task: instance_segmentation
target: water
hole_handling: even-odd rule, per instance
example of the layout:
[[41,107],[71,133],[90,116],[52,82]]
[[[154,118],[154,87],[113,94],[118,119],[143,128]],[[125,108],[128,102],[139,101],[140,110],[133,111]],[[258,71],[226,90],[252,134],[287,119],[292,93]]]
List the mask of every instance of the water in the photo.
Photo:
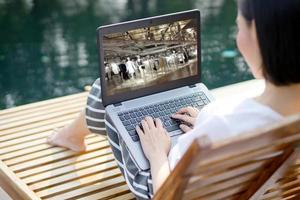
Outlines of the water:
[[250,79],[252,76],[236,48],[235,41],[235,32],[236,2],[232,0],[115,0],[75,0],[71,1],[63,0],[0,0],[0,109],[6,108],[83,91],[84,85],[90,85],[98,76],[98,64],[95,29],[101,25],[122,21],[191,9],[200,9],[202,13],[202,55],[203,81],[210,89]]

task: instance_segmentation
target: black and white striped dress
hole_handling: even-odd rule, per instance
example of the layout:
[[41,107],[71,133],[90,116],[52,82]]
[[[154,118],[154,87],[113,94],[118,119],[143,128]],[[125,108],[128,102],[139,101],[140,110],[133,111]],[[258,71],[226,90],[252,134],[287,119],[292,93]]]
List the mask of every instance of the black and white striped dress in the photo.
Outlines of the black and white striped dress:
[[120,169],[132,193],[139,199],[151,199],[153,196],[152,178],[151,177],[150,170],[144,171],[135,165],[131,156],[128,151],[127,147],[115,128],[110,119],[105,114],[104,106],[102,105],[101,94],[100,79],[97,79],[94,83],[91,90],[87,100],[86,111],[86,120],[89,130],[93,133],[104,135],[107,135],[110,144],[114,155]]

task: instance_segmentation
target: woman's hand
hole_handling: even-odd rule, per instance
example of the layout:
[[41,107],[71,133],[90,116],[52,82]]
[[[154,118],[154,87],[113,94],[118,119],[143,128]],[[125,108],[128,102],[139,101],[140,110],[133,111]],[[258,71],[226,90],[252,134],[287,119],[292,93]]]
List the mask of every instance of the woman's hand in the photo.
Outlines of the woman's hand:
[[153,188],[155,194],[167,178],[170,173],[170,169],[168,159],[168,154],[170,150],[171,145],[171,141],[169,136],[166,131],[163,127],[162,122],[158,118],[154,120],[150,117],[146,117],[141,123],[143,128],[143,130],[137,125],[136,130],[140,138],[141,144],[145,155],[148,159],[150,163],[151,172],[153,183]]
[[181,128],[183,132],[187,132],[191,130],[194,126],[196,121],[196,119],[200,111],[196,108],[192,107],[187,107],[185,108],[181,108],[178,112],[171,116],[173,117],[171,118],[178,119],[184,122],[186,124],[180,124],[180,128]]
[[167,133],[167,132],[164,128],[160,119],[156,118],[158,119],[153,120],[151,117],[147,117],[141,122],[143,130],[138,126],[137,125],[136,130],[139,136],[144,153],[150,162],[150,163],[160,159],[167,156],[170,150],[171,145],[171,141],[170,137]]

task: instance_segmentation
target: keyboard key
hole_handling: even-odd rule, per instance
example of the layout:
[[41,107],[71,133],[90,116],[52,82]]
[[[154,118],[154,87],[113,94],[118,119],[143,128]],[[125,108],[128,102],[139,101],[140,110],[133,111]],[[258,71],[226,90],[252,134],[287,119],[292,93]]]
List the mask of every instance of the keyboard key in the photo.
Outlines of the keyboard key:
[[142,112],[139,111],[135,114],[139,117],[143,116]]
[[164,112],[159,112],[159,116],[161,117],[164,116]]
[[186,102],[189,104],[193,102],[191,99],[187,99]]
[[158,118],[160,116],[159,113],[154,113],[153,116],[154,118]]
[[133,137],[132,135],[132,140],[136,142],[139,141],[139,136],[138,135],[134,135]]
[[142,113],[144,116],[148,115],[148,112],[145,110],[143,110]]
[[128,131],[135,130],[135,126],[133,125],[129,125],[127,126],[126,127],[127,132]]
[[162,117],[163,122],[167,121],[171,118],[169,116],[166,116]]
[[130,134],[128,135],[132,136],[137,135],[137,134],[136,130],[132,130],[127,132]]
[[178,110],[179,109],[174,108],[170,110],[172,111],[171,112],[175,114]]
[[172,125],[178,125],[179,124],[176,120],[172,119],[168,121],[170,122],[169,123]]
[[131,113],[130,116],[132,118],[136,118],[136,114],[135,113]]
[[131,124],[129,120],[125,121],[124,120],[123,124],[125,127]]
[[180,129],[178,125],[174,125],[172,126],[166,127],[166,129],[169,133],[170,132]]
[[136,120],[134,119],[132,119],[130,120],[131,124],[135,124],[136,122]]
[[206,96],[205,95],[201,95],[201,99],[204,100],[206,99]]
[[165,110],[163,109],[165,108],[161,105],[157,108],[161,111]]
[[166,127],[168,127],[172,126],[170,122],[168,121],[166,121],[165,124]]
[[168,115],[172,114],[172,111],[171,110],[167,110],[166,113],[166,115]]
[[167,104],[165,105],[164,106],[165,109],[169,109],[171,107]]
[[154,111],[151,107],[148,111],[149,115],[150,114],[154,113]]
[[125,114],[125,116],[124,116],[126,120],[129,120],[130,119],[130,115],[129,114]]
[[119,117],[122,122],[126,120],[124,117],[125,116],[119,116]]
[[197,101],[197,106],[204,106],[205,105],[203,101],[199,101],[198,103]]

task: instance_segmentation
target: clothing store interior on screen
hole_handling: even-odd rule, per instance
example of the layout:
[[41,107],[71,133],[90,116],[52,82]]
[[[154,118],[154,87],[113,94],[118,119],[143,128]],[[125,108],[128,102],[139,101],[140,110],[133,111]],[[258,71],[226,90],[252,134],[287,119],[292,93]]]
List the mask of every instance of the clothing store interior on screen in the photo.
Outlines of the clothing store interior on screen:
[[112,95],[129,91],[162,84],[171,81],[197,75],[198,66],[197,57],[197,29],[196,20],[192,19],[179,21],[143,28],[135,29],[120,33],[108,34],[103,37],[105,73],[108,95]]

